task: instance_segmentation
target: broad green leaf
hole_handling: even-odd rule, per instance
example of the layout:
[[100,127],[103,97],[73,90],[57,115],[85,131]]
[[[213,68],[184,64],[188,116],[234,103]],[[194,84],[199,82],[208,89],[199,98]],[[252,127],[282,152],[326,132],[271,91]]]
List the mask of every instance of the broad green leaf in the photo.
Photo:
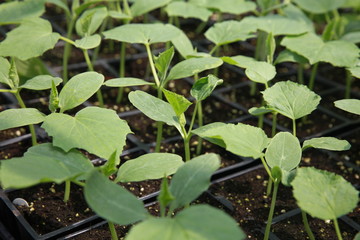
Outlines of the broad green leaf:
[[159,79],[160,77],[160,82],[163,82],[166,78],[168,69],[170,65],[172,59],[174,55],[174,49],[175,48],[171,47],[170,48],[163,52],[159,54],[159,56],[154,58],[155,66],[158,71]]
[[215,129],[225,126],[226,126],[226,123],[218,122],[214,122],[198,128],[191,131],[192,133],[197,135],[205,139],[210,142],[225,148],[226,146],[220,135],[216,135],[220,132],[219,131]]
[[0,4],[0,25],[11,24],[18,24],[22,22],[23,20],[27,19],[41,16],[45,11],[44,1],[38,0],[27,0],[22,2],[18,1],[14,1]]
[[205,23],[212,14],[212,12],[206,8],[195,5],[189,2],[183,2],[179,1],[177,2],[173,2],[169,3],[165,9],[165,10],[169,16],[179,16],[185,18],[195,18],[199,19]]
[[9,160],[3,160],[0,169],[0,181],[4,188],[24,188],[45,182],[54,182],[59,184],[67,180],[73,179],[90,171],[93,167],[92,163],[82,154],[76,150],[71,150],[70,152],[66,153],[59,148],[53,147],[51,143],[44,143],[32,147],[25,153],[23,157],[13,158]]
[[303,9],[311,13],[317,14],[321,14],[326,13],[330,11],[334,10],[342,6],[345,2],[345,0],[319,0],[315,1],[309,0],[295,0],[293,1],[297,4]]
[[156,9],[166,5],[167,4],[172,0],[134,0],[134,2],[131,7],[130,9],[132,14],[134,17],[139,16]]
[[188,108],[188,107],[193,104],[183,96],[170,91],[165,89],[162,89],[163,92],[168,102],[169,102],[173,109],[176,115],[176,116],[180,117]]
[[101,39],[100,35],[96,34],[89,36],[84,36],[83,38],[76,40],[75,41],[75,45],[77,48],[86,49],[90,49],[95,48],[100,45],[101,41]]
[[62,112],[73,108],[83,103],[95,93],[99,90],[99,89],[103,83],[104,79],[104,75],[94,72],[85,72],[72,77],[62,89],[59,95],[59,106]]
[[19,86],[19,88],[22,88],[34,90],[41,90],[50,89],[52,86],[52,82],[54,82],[57,87],[62,81],[62,79],[57,77],[55,77],[48,75],[39,75],[35,77],[26,81],[25,83]]
[[257,61],[253,58],[239,55],[238,56],[230,57],[223,57],[221,58],[224,62],[237,66],[241,68],[245,68],[245,73],[249,79],[255,82],[261,83],[265,84],[266,83],[274,78],[276,74],[276,70],[274,66],[273,65],[266,62],[261,61]]
[[196,205],[185,209],[178,214],[173,218],[151,218],[133,227],[126,238],[126,240],[136,240],[140,239],[145,240],[193,240],[220,240],[224,239],[241,240],[245,239],[247,237],[239,227],[235,220],[222,211],[213,207],[205,205]]
[[355,44],[356,44],[360,43],[360,31],[356,31],[358,32],[351,32],[344,35],[339,39],[341,40],[351,42]]
[[360,79],[360,66],[358,62],[358,65],[354,67],[347,69],[351,72],[352,76],[353,76]]
[[249,33],[254,31],[254,29],[252,25],[247,25],[240,21],[230,20],[229,21],[225,21],[223,22],[217,23],[207,30],[205,33],[206,38],[215,44],[219,46],[239,41],[243,41],[247,39],[255,37],[255,35]]
[[299,36],[290,36],[286,37],[281,41],[281,45],[285,46],[288,49],[301,55],[309,60],[310,64],[313,64],[321,61],[326,62],[338,67],[352,67],[356,62],[358,58],[359,54],[359,48],[354,44],[350,42],[340,40],[324,42],[320,37],[313,33],[309,33]]
[[221,59],[213,57],[205,57],[201,58],[193,58],[187,59],[178,63],[171,69],[166,81],[172,80],[179,79],[192,76],[203,71],[219,67],[223,62]]
[[146,81],[141,79],[129,77],[125,77],[121,78],[117,78],[108,80],[104,82],[104,85],[110,87],[124,87],[137,86],[150,85],[154,85],[154,83]]
[[8,33],[6,39],[0,43],[0,56],[9,56],[16,57],[22,60],[26,60],[35,57],[40,56],[46,51],[53,48],[59,39],[60,34],[52,32],[52,28],[50,23],[46,20],[39,18],[35,18],[31,19],[28,19],[25,21],[18,27]]
[[206,7],[210,9],[216,9],[223,13],[242,14],[247,12],[254,11],[256,8],[256,4],[251,1],[239,0],[190,0],[189,2],[199,6],[202,7]]
[[170,104],[145,92],[137,90],[129,93],[129,99],[132,104],[147,116],[152,119],[156,121],[160,121],[172,126],[175,126],[182,135],[181,126],[175,112]]
[[322,137],[318,138],[314,138],[307,140],[304,141],[302,149],[304,150],[308,148],[327,149],[325,150],[340,151],[349,150],[351,146],[349,142],[345,140],[341,140],[334,137]]
[[121,225],[128,225],[147,218],[148,214],[141,200],[122,187],[111,181],[106,177],[94,169],[87,179],[84,191],[85,198],[88,204],[91,208],[94,211],[101,217],[111,222]]
[[[96,107],[86,107],[78,112],[74,117],[60,113],[53,113],[47,116],[42,126],[53,139],[54,146],[61,147],[64,151],[68,151],[73,148],[80,148],[105,159],[109,159],[113,153],[113,152],[117,150],[119,155],[125,145],[126,135],[131,132],[131,131],[127,123],[119,118],[115,111]],[[64,131],[64,127],[66,127],[66,131]]]
[[293,190],[293,194],[300,208],[313,216],[324,220],[335,219],[344,215],[352,211],[356,207],[359,200],[358,195],[358,191],[348,182],[342,177],[333,173],[322,170],[319,170],[312,167],[305,168],[299,168],[295,178],[292,182]]
[[0,130],[3,130],[32,124],[36,124],[41,122],[44,121],[44,114],[43,114],[36,109],[34,108],[23,108],[19,109],[11,109],[5,110],[0,112]]
[[178,35],[171,40],[171,41],[174,46],[184,59],[187,59],[189,55],[190,56],[196,54],[196,53],[189,38],[187,36],[183,31],[180,31]]
[[283,10],[284,16],[285,16],[289,19],[296,20],[299,22],[303,22],[306,26],[307,25],[309,32],[313,32],[315,31],[313,22],[301,9],[294,5],[290,3],[289,3],[281,10]]
[[248,110],[248,111],[251,115],[256,116],[263,115],[274,111],[265,107],[253,107]]
[[0,83],[3,83],[9,86],[10,87],[12,87],[12,83],[10,77],[9,79],[10,64],[8,60],[6,58],[0,57]]
[[169,24],[154,23],[152,24],[126,24],[112,29],[104,32],[103,33],[106,39],[110,39],[119,41],[124,42],[132,43],[151,44],[161,42],[166,42],[171,40],[179,35],[181,31],[174,26]]
[[321,97],[310,90],[304,85],[303,85],[289,81],[283,81],[275,84],[271,87],[262,92],[264,99],[268,104],[268,108],[272,109],[277,112],[292,119],[297,119],[310,114],[310,113],[316,109],[320,101]]
[[355,114],[360,115],[360,100],[358,99],[342,99],[344,100],[339,100],[334,102],[336,107],[348,112]]
[[273,36],[284,35],[292,35],[305,33],[311,30],[305,22],[279,15],[265,15],[267,16],[255,17],[252,16],[244,18],[241,22],[245,25],[249,25],[256,30],[261,30],[268,33],[272,33]]
[[285,171],[289,171],[293,169],[298,166],[301,160],[302,150],[298,139],[290,133],[286,132],[279,132],[272,138],[266,150],[265,155],[266,161],[271,168],[276,166]]
[[131,16],[122,12],[120,12],[113,10],[109,10],[108,13],[108,15],[112,18],[123,20],[131,20],[132,18]]
[[297,168],[293,169],[289,171],[287,171],[283,169],[282,170],[282,177],[281,181],[284,186],[286,186],[290,187],[291,185],[291,183],[295,177],[296,176]]
[[216,77],[217,76],[212,75],[208,75],[208,76],[197,80],[194,84],[190,92],[193,97],[198,101],[202,101],[206,99],[207,97],[211,95],[211,94],[218,85],[222,84],[223,80]]
[[293,62],[297,63],[304,64],[308,63],[308,60],[302,56],[296,53],[286,49],[282,51],[281,51],[277,58],[276,59],[274,63],[274,65],[285,62]]
[[106,7],[102,6],[103,7],[98,7],[87,10],[83,13],[77,21],[75,26],[77,34],[83,37],[88,36],[94,34],[101,25],[103,21],[107,16],[107,11]]
[[150,153],[141,156],[135,159],[129,160],[122,164],[119,169],[116,177],[115,182],[127,182],[142,181],[152,179],[157,179],[174,174],[179,167],[183,164],[182,158],[178,155],[169,153]]
[[209,154],[201,155],[187,162],[178,169],[176,173],[173,177],[170,186],[170,191],[173,195],[175,199],[171,203],[171,209],[174,210],[177,208],[182,207],[188,204],[194,200],[204,192],[210,185],[210,179],[213,173],[220,167],[220,163],[219,156],[215,154],[211,153]]

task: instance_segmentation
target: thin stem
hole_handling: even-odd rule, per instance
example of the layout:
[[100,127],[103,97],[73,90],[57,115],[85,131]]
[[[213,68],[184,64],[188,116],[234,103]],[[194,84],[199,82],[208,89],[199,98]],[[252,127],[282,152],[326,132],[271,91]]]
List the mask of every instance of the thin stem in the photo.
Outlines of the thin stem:
[[63,201],[65,202],[69,202],[68,201],[70,197],[71,183],[71,181],[70,180],[66,180],[65,183],[65,188],[64,197]]
[[273,181],[270,175],[269,177],[268,184],[267,185],[267,189],[266,196],[270,196],[272,189]]
[[273,216],[276,202],[278,188],[279,186],[279,182],[281,181],[275,180],[274,185],[274,186],[271,203],[270,210],[268,217],[265,233],[264,238],[264,240],[268,240],[269,239],[270,231],[272,223]]
[[158,88],[159,86],[160,88],[160,82],[154,65],[152,54],[150,47],[150,45],[148,44],[144,44],[146,48],[149,60],[150,65],[153,75],[155,82]]
[[[121,78],[125,76],[125,66],[126,48],[126,44],[127,43],[123,42],[121,44],[120,56],[119,73],[119,77]],[[123,96],[124,89],[123,87],[119,87],[118,92],[117,99],[116,97],[116,102],[118,105],[121,101]]]
[[293,135],[296,136],[296,120],[294,119],[292,119],[293,127]]
[[[163,132],[163,122],[158,121],[157,123],[156,121],[157,129],[156,143],[155,150],[153,150],[157,153],[160,152],[161,145]],[[157,90],[157,97],[160,99],[162,99],[162,93],[161,88],[160,86]]]
[[[203,125],[203,118],[202,103],[200,100],[198,103],[197,115],[198,113],[198,127],[202,127]],[[201,151],[202,151],[202,145],[203,139],[200,137],[198,137],[198,144],[196,150],[196,155],[200,155]]]
[[277,114],[279,113],[275,112],[273,113],[272,126],[272,137],[274,137],[276,133],[277,121]]
[[18,90],[6,89],[0,89],[0,92],[7,92],[15,94],[17,91]]
[[191,118],[190,126],[188,132],[187,136],[188,134],[189,136],[191,132],[196,118],[196,116],[198,112],[199,103],[197,102],[196,101],[195,107],[193,113],[192,120]]
[[260,158],[264,167],[266,171],[270,177],[271,178],[272,178],[270,169],[269,168],[263,156],[260,157]]
[[339,240],[343,240],[340,229],[338,223],[337,219],[335,219],[337,218],[333,219],[334,225],[338,239]]
[[[31,135],[32,145],[34,146],[38,144],[37,141],[36,133],[35,128],[33,124],[31,124],[30,123],[29,128]],[[24,102],[19,93],[19,91],[16,91],[14,94],[21,108],[26,108],[26,106]]]
[[81,187],[85,187],[86,184],[83,182],[77,180],[73,180],[71,181]]
[[[65,85],[68,79],[68,64],[71,51],[72,45],[71,43],[66,42],[64,47],[63,58],[63,63],[62,65],[63,73],[62,75],[63,79]],[[68,27],[67,35],[67,38],[71,38],[72,33],[75,25],[76,19],[76,17],[71,17]]]
[[59,39],[65,41],[65,42],[70,44],[74,46],[76,46],[75,42],[70,39],[66,37],[60,36]]
[[304,64],[300,63],[298,64],[297,73],[297,79],[300,84],[304,84],[304,79],[303,74],[304,68]]
[[317,72],[318,64],[320,63],[315,63],[312,68],[311,74],[308,87],[309,87],[310,90],[313,90],[316,76]]
[[303,223],[306,231],[310,240],[315,240],[315,238],[313,234],[309,225],[306,212],[305,212],[302,210],[301,209],[302,219]]
[[210,51],[209,54],[212,55],[220,46],[219,45],[215,45]]
[[111,239],[114,240],[118,240],[118,238],[115,227],[113,223],[108,221],[108,225],[111,235]]
[[351,87],[353,80],[353,76],[352,76],[350,71],[348,70],[346,70],[346,82],[345,97],[344,95],[345,99],[349,99],[351,94]]
[[[94,65],[98,57],[100,51],[101,45],[99,45],[93,50],[92,59],[92,64]],[[102,24],[99,30],[99,33],[102,33],[105,29],[107,25],[108,19],[110,18],[105,18],[105,19]]]
[[190,137],[186,137],[185,139],[184,137],[184,142],[185,156],[185,160],[186,162],[190,160]]

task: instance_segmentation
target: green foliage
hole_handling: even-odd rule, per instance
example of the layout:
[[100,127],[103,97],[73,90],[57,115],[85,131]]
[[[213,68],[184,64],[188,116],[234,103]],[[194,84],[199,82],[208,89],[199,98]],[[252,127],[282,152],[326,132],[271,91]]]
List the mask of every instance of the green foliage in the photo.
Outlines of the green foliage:
[[24,108],[20,109],[11,109],[5,110],[0,112],[0,130],[3,130],[17,127],[24,126],[32,124],[36,124],[44,121],[44,116],[41,112],[34,108]]
[[169,67],[174,55],[174,48],[172,47],[159,54],[159,56],[154,58],[155,66],[158,72],[158,73],[160,80],[161,83],[165,81]]
[[173,109],[175,113],[178,118],[185,112],[192,103],[184,97],[183,96],[167,90],[166,89],[162,89],[163,92],[168,102],[169,102]]
[[330,150],[333,151],[340,151],[349,150],[351,146],[349,142],[345,140],[340,140],[336,138],[332,137],[322,137],[318,138],[314,138],[307,140],[304,141],[302,149],[304,150],[311,147],[313,148]]
[[172,0],[134,0],[134,2],[130,9],[131,12],[134,17],[143,15],[144,14],[153,10],[161,7],[169,3]]
[[137,86],[150,85],[154,85],[154,83],[145,81],[141,79],[129,77],[125,77],[121,78],[116,78],[108,80],[104,82],[104,85],[110,87],[124,87]]
[[358,99],[344,99],[342,100],[338,100],[334,102],[336,107],[348,112],[355,114],[360,115],[360,100]]
[[97,30],[101,25],[103,21],[107,16],[107,11],[106,7],[102,6],[100,7],[92,8],[87,10],[83,12],[79,19],[77,20],[76,25],[75,24],[77,34],[83,37],[85,36],[89,36],[95,33]]
[[35,77],[26,81],[25,83],[19,86],[19,88],[29,89],[34,90],[40,90],[51,89],[53,82],[57,87],[62,81],[62,79],[57,77],[55,77],[48,75],[39,75]]
[[211,94],[218,85],[222,84],[223,80],[218,78],[217,77],[213,75],[209,75],[209,76],[198,79],[194,84],[190,92],[193,97],[198,101],[202,101],[204,100],[211,95]]
[[345,0],[318,0],[314,2],[315,1],[309,0],[294,0],[294,2],[300,6],[303,9],[311,13],[320,14],[328,12],[336,9],[342,6],[345,2]]
[[75,47],[82,49],[90,49],[95,48],[100,45],[101,41],[101,39],[100,35],[96,34],[95,35],[87,36],[84,37],[80,39],[76,40],[75,41]]
[[24,20],[32,18],[41,16],[44,12],[45,11],[44,2],[43,0],[27,0],[22,2],[18,1],[14,1],[0,4],[0,25],[11,24],[19,24]]
[[256,7],[255,3],[251,2],[252,1],[238,0],[190,0],[189,2],[199,6],[219,11],[222,13],[242,14],[247,12],[254,11]]
[[196,18],[201,20],[204,22],[208,20],[212,13],[211,11],[203,7],[195,5],[190,2],[175,1],[168,4],[166,8],[165,9],[168,15],[171,16],[179,16],[185,18]]

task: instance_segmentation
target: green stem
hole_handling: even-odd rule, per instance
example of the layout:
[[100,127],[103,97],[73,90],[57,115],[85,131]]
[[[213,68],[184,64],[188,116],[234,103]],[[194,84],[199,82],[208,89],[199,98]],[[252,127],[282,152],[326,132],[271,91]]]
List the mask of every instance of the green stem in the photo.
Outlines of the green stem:
[[[202,127],[203,125],[203,117],[202,102],[200,102],[202,101],[198,102],[198,107],[197,111],[198,117],[198,127]],[[200,137],[198,137],[198,144],[196,150],[196,155],[200,155],[201,151],[202,151],[202,145],[203,139]]]
[[15,94],[17,91],[18,90],[6,89],[0,89],[0,92],[7,92]]
[[337,219],[335,219],[337,218],[333,219],[334,225],[338,239],[339,240],[343,240],[340,229],[338,223]]
[[273,216],[275,207],[277,194],[279,183],[281,181],[275,180],[274,182],[274,186],[271,203],[270,211],[268,217],[265,233],[264,238],[264,240],[268,240],[269,239],[270,231],[272,223]]
[[118,240],[118,238],[115,227],[113,223],[108,221],[108,225],[111,235],[111,240]]
[[304,79],[303,74],[304,68],[304,64],[300,63],[298,64],[297,73],[297,77],[298,81],[300,84],[304,84]]
[[149,60],[150,65],[153,75],[156,85],[159,89],[160,86],[160,82],[154,65],[151,49],[150,50],[150,45],[148,44],[144,44],[146,48]]
[[83,182],[75,180],[73,180],[71,181],[81,187],[85,187],[86,184]]
[[186,137],[185,139],[184,137],[184,142],[185,156],[185,160],[186,162],[190,160],[190,137]]
[[270,175],[269,177],[268,184],[267,185],[267,189],[266,196],[270,196],[272,189],[273,181]]
[[[125,76],[125,66],[126,48],[126,43],[124,42],[121,43],[120,58],[119,73],[119,77],[121,78]],[[123,87],[119,87],[118,92],[117,99],[116,97],[116,102],[118,105],[121,101],[123,96],[124,89]]]
[[[64,47],[63,58],[63,62],[62,67],[63,73],[62,75],[63,79],[65,85],[68,79],[68,64],[71,51],[72,45],[71,43],[66,42]],[[76,19],[76,17],[71,17],[68,27],[67,35],[67,38],[71,38],[72,33],[75,25]]]
[[210,51],[209,54],[211,55],[218,49],[219,49],[220,46],[219,45],[215,45]]
[[310,90],[313,90],[316,76],[317,72],[318,64],[320,63],[315,63],[312,68],[311,74],[308,87],[309,87]]
[[65,183],[65,187],[64,198],[63,200],[65,203],[68,202],[69,198],[70,198],[71,182],[70,180],[66,180]]
[[[155,150],[153,150],[157,153],[160,152],[161,145],[163,133],[163,127],[164,123],[159,121],[157,123],[156,121],[157,129],[156,143]],[[157,90],[157,97],[160,99],[162,99],[162,93],[161,88],[160,86]]]
[[[100,51],[101,45],[99,45],[93,50],[92,59],[92,64],[94,65],[98,57]],[[108,19],[109,18],[105,18],[105,19],[102,24],[99,30],[99,33],[102,33],[105,29],[107,25]]]
[[277,114],[278,114],[277,112],[273,112],[272,127],[272,137],[274,137],[276,133],[277,121]]
[[273,178],[271,176],[271,172],[263,156],[260,157],[260,158],[264,167],[270,178]]
[[348,70],[346,70],[346,82],[345,97],[344,95],[345,99],[349,99],[351,95],[351,87],[353,79],[353,76],[352,76],[350,71]]
[[296,120],[294,119],[292,119],[292,124],[293,122],[292,126],[293,124],[293,135],[296,136]]
[[[35,128],[33,124],[31,124],[30,123],[29,128],[31,135],[32,145],[34,146],[38,144],[37,141],[36,133]],[[21,108],[26,108],[26,106],[24,102],[19,93],[19,91],[16,91],[14,94]]]
[[[82,49],[83,51],[84,56],[87,64],[90,71],[94,71],[94,67],[93,67],[92,63],[88,54],[88,51],[86,49]],[[96,92],[99,103],[100,108],[101,107],[104,107],[104,103],[102,94],[100,89]]]
[[197,110],[199,106],[199,102],[196,102],[194,112],[193,110],[193,114],[190,124],[189,129],[187,135],[190,135],[191,132],[196,118],[196,114],[198,113],[198,110]]
[[309,225],[306,212],[305,212],[302,210],[301,209],[302,219],[303,223],[306,231],[310,240],[315,240],[315,238],[313,234]]

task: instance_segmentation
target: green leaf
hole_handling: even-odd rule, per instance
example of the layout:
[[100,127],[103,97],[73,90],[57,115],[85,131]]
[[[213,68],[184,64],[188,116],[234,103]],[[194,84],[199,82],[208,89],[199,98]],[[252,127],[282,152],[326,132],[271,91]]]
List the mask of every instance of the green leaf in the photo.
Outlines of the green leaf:
[[94,169],[87,179],[84,191],[85,198],[89,206],[101,217],[111,222],[121,225],[131,224],[146,219],[148,214],[145,209],[144,204],[132,194],[122,187],[112,182],[106,177]]
[[341,140],[334,137],[322,137],[318,138],[314,138],[307,140],[304,141],[302,149],[304,150],[308,148],[327,149],[325,150],[340,151],[349,150],[351,146],[349,142],[345,140]]
[[196,54],[196,52],[190,40],[187,36],[183,31],[180,31],[178,35],[171,40],[171,41],[174,46],[184,59],[185,59],[189,58],[187,57]]
[[360,232],[358,232],[355,237],[354,240],[360,240]]
[[213,207],[205,205],[196,205],[185,209],[173,218],[151,218],[133,227],[126,238],[126,240],[136,240],[140,239],[145,240],[193,240],[219,240],[223,239],[242,240],[246,238],[246,236],[239,227],[235,220],[222,211]]
[[[212,127],[205,126],[198,129],[191,131],[194,133],[216,144],[220,143],[220,144],[224,143],[225,145],[226,150],[238,155],[245,157],[251,157],[256,159],[264,155],[263,150],[267,147],[269,140],[265,133],[262,129],[248,125],[240,123],[236,124],[218,124],[214,125],[208,124]],[[204,127],[205,127],[206,131],[202,131]],[[211,140],[215,138],[215,141],[211,141]],[[220,138],[223,141],[219,141]]]
[[197,6],[189,2],[183,2],[179,1],[177,2],[173,2],[169,3],[165,9],[166,13],[167,12],[168,16],[179,16],[185,18],[195,18],[199,19],[205,23],[212,14],[213,13],[211,11],[203,7],[199,6]]
[[225,62],[229,64],[237,66],[241,68],[246,68],[245,73],[249,79],[255,82],[261,83],[265,84],[266,83],[274,78],[276,74],[276,70],[274,66],[273,65],[266,62],[261,61],[257,61],[253,58],[239,55],[238,56],[230,57],[222,57],[221,59]]
[[215,24],[205,32],[205,37],[209,40],[215,44],[219,46],[239,41],[243,41],[247,39],[255,37],[255,35],[254,34],[250,34],[254,29],[252,25],[247,25],[240,21],[230,20],[228,21],[221,22]]
[[93,167],[92,163],[82,154],[78,150],[73,150],[67,153],[58,148],[54,147],[49,143],[45,143],[30,147],[23,157],[15,158],[8,160],[3,160],[1,165],[0,172],[1,183],[4,188],[24,188],[45,182],[54,182],[59,184],[67,180],[73,179],[91,170]]
[[305,168],[299,168],[295,178],[292,182],[293,190],[293,194],[300,208],[313,216],[324,220],[335,219],[344,215],[352,211],[357,206],[358,200],[358,191],[348,182],[342,177],[333,173],[316,169],[312,167]]
[[70,15],[70,13],[71,15],[70,10],[66,3],[65,3],[61,0],[46,0],[45,2],[53,4],[61,8],[65,11],[67,15]]
[[354,67],[347,69],[351,72],[352,76],[353,76],[360,79],[360,66],[358,62],[358,65]]
[[276,166],[272,168],[271,171],[271,176],[274,182],[276,183],[280,183],[282,180],[282,171],[280,167]]
[[108,80],[104,82],[104,85],[110,87],[123,87],[138,86],[149,85],[153,85],[155,84],[141,79],[129,77],[124,77],[122,78],[116,78]]
[[192,76],[201,72],[207,70],[219,67],[223,62],[221,59],[213,57],[204,57],[200,58],[193,58],[187,59],[178,63],[171,69],[166,81],[184,78]]
[[283,81],[275,84],[271,87],[262,92],[263,94],[264,100],[268,103],[268,107],[279,113],[292,119],[297,119],[310,114],[314,110],[316,109],[320,101],[321,97],[310,90],[304,85],[303,85],[289,81]]
[[210,185],[210,179],[213,173],[220,167],[220,163],[219,156],[215,154],[211,153],[196,157],[187,162],[178,169],[176,173],[173,177],[170,186],[170,191],[173,195],[175,199],[171,204],[171,209],[173,210],[177,208],[182,207],[188,204],[201,195],[201,193],[208,189]]
[[77,48],[86,49],[90,49],[95,48],[100,45],[101,41],[101,39],[100,35],[96,34],[94,35],[88,36],[84,36],[84,37],[75,41],[75,45]]
[[274,111],[265,107],[261,107],[257,108],[258,107],[253,107],[248,110],[248,111],[251,115],[256,116],[262,115],[273,112]]
[[9,79],[11,83],[11,88],[17,90],[20,82],[20,78],[19,78],[16,66],[15,59],[16,58],[12,57],[10,63],[9,74]]
[[309,0],[294,0],[294,2],[300,6],[303,9],[311,13],[320,14],[326,13],[330,11],[334,10],[342,6],[345,2],[345,0],[318,0],[314,2],[315,1]]
[[284,16],[285,16],[289,19],[300,21],[307,25],[309,33],[310,32],[315,32],[313,21],[298,7],[290,3],[288,3],[283,9]]
[[198,101],[202,101],[206,99],[207,97],[211,95],[211,94],[218,85],[222,84],[223,80],[216,77],[217,76],[212,75],[208,75],[208,76],[197,80],[192,87],[190,92],[193,97]]
[[142,181],[152,179],[157,179],[174,174],[176,171],[183,163],[182,159],[179,155],[167,153],[150,153],[141,156],[135,159],[129,160],[122,164],[119,169],[117,175],[115,182],[127,182]]
[[214,122],[198,128],[191,131],[192,133],[197,135],[205,139],[210,142],[220,146],[224,148],[226,147],[225,143],[221,138],[221,136],[217,135],[219,131],[214,129],[226,126],[226,123],[218,122]]
[[40,122],[44,121],[44,116],[41,112],[34,108],[22,108],[20,109],[11,109],[5,110],[0,112],[0,130],[3,130],[27,125],[40,123]]
[[201,7],[206,7],[210,9],[216,9],[223,13],[242,14],[247,12],[254,11],[256,8],[256,4],[250,1],[240,0],[221,0],[223,1],[217,0],[190,0],[189,2],[197,5]]
[[[117,150],[119,155],[125,145],[126,135],[131,132],[131,131],[127,123],[119,118],[115,111],[96,107],[86,107],[78,112],[74,117],[60,113],[53,113],[47,116],[42,126],[53,139],[54,146],[61,147],[64,151],[68,151],[73,148],[80,148],[105,159],[109,159],[114,151]],[[66,127],[66,131],[64,131],[64,127]]]
[[162,89],[163,92],[168,102],[169,102],[173,109],[177,117],[180,117],[188,108],[188,107],[193,104],[183,96],[170,91],[165,89]]
[[22,22],[23,20],[41,16],[45,11],[44,2],[45,1],[35,0],[27,0],[22,2],[18,1],[14,1],[0,4],[0,25],[13,24],[18,24]]
[[28,80],[23,84],[18,88],[22,88],[34,90],[41,90],[50,89],[52,85],[52,82],[54,82],[57,87],[62,81],[62,79],[58,77],[54,77],[49,75],[40,75]]
[[296,53],[286,49],[282,51],[281,51],[277,58],[276,59],[274,63],[274,65],[285,62],[292,62],[297,63],[304,64],[308,63],[308,60],[302,56]]
[[72,77],[62,89],[59,95],[59,106],[62,112],[67,110],[72,109],[81,104],[91,97],[95,93],[99,90],[99,89],[103,83],[104,79],[103,75],[96,72],[85,72]]
[[124,42],[132,43],[151,44],[161,42],[166,42],[171,40],[179,35],[181,31],[174,26],[169,24],[154,23],[152,24],[126,24],[112,29],[104,32],[103,33],[106,39],[110,39],[119,41]]
[[283,169],[282,170],[282,178],[281,180],[283,185],[286,186],[290,187],[291,185],[291,183],[295,177],[296,176],[297,168],[294,169],[289,171],[287,171]]
[[123,20],[130,20],[133,18],[130,15],[120,12],[113,10],[109,10],[108,13],[108,15],[112,18]]
[[348,112],[355,114],[360,115],[360,100],[358,99],[341,99],[343,100],[338,100],[334,102],[336,107]]
[[145,92],[137,90],[138,91],[133,91],[129,93],[129,99],[132,104],[147,116],[152,119],[156,121],[166,122],[165,123],[171,126],[175,126],[182,135],[181,126],[175,112],[170,104]]
[[130,9],[131,12],[134,17],[143,15],[144,14],[151,11],[166,5],[167,4],[172,0],[134,0],[134,2]]
[[59,98],[57,89],[55,84],[53,80],[52,83],[49,99],[49,109],[52,113],[57,111],[56,110],[59,108]]
[[343,35],[340,39],[341,40],[351,42],[355,44],[356,44],[360,43],[360,31],[356,31],[358,32],[351,32]]
[[301,160],[302,150],[299,141],[296,137],[291,134],[287,132],[279,132],[272,138],[266,151],[265,154],[266,161],[271,168],[276,166],[285,171],[289,171],[293,169],[298,166]]
[[320,37],[313,33],[309,33],[299,36],[290,36],[286,37],[281,41],[281,45],[285,46],[288,49],[301,55],[309,60],[310,64],[313,64],[321,61],[326,62],[338,67],[352,67],[356,62],[358,58],[359,52],[359,48],[354,44],[350,42],[340,40],[324,42]]
[[86,10],[80,17],[76,22],[75,28],[78,35],[83,36],[81,37],[88,36],[94,34],[101,25],[103,21],[107,16],[107,10],[105,6],[100,6],[102,7],[98,7]]
[[52,28],[50,23],[46,20],[39,18],[32,19],[28,19],[25,21],[18,27],[8,33],[6,39],[0,43],[0,56],[11,56],[16,57],[22,60],[26,60],[35,57],[40,56],[46,51],[53,48],[59,39],[60,38],[60,34],[52,32]]
[[174,200],[174,196],[171,193],[169,187],[168,181],[166,177],[163,177],[161,185],[160,192],[157,198],[158,201],[160,205],[161,214],[165,212],[165,208],[169,205],[170,202]]
[[11,79],[9,78],[10,64],[8,60],[6,58],[0,57],[0,83],[3,83],[7,85],[12,88],[13,87]]
[[156,69],[158,70],[158,74],[161,82],[163,82],[166,78],[168,69],[170,65],[172,59],[174,55],[174,49],[175,48],[171,47],[170,48],[163,52],[159,54],[159,56],[154,59]]

